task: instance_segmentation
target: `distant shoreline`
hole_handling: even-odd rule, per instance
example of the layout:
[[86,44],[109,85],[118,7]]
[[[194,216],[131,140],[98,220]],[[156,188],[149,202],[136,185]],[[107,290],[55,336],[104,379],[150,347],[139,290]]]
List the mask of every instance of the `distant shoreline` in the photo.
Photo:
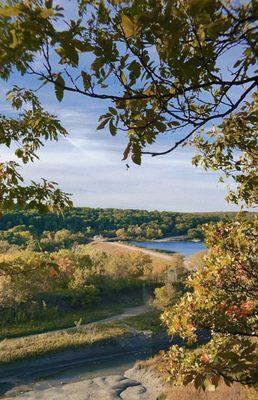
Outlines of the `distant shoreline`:
[[167,237],[159,239],[155,239],[141,238],[142,239],[134,238],[129,238],[109,237],[110,238],[102,237],[97,238],[99,239],[94,238],[90,238],[91,241],[116,242],[126,242],[124,243],[133,242],[150,242],[157,243],[176,242],[181,241],[198,242],[202,242],[202,240],[198,239],[192,239],[185,235],[180,235],[182,236],[175,236]]

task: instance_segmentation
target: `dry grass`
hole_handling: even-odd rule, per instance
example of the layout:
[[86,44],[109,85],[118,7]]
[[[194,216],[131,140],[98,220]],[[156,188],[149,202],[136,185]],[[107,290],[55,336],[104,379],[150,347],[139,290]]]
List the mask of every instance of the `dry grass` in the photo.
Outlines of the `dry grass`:
[[223,383],[219,385],[215,392],[209,392],[197,391],[191,384],[186,387],[172,387],[167,390],[167,397],[164,398],[167,400],[248,400],[256,397],[253,397],[254,393],[252,393],[250,389],[246,389],[241,385],[236,383],[229,387]]
[[[173,386],[165,383],[164,393],[156,400],[258,400],[258,394],[256,389],[250,388],[244,386],[238,383],[235,383],[229,387],[225,383],[221,381],[218,386],[214,392],[210,392],[201,390],[196,390],[193,384],[190,384],[186,386]],[[159,368],[160,362],[160,356],[155,356],[147,360],[137,362],[137,365],[138,368],[147,370],[150,369],[154,371],[163,381],[164,377],[161,373]]]
[[76,328],[65,331],[59,331],[30,336],[14,339],[6,339],[0,342],[0,363],[7,363],[27,358],[36,357],[45,354],[57,352],[70,349],[76,349],[79,347],[100,343],[107,342],[114,339],[118,339],[128,331],[124,327],[114,323],[115,324],[92,324],[86,327]]
[[76,321],[81,320],[81,324],[86,324],[91,323],[122,313],[124,309],[122,305],[118,304],[111,304],[106,306],[101,305],[101,306],[90,309],[79,311],[69,311],[65,313],[57,313],[56,317],[50,314],[48,319],[44,318],[35,320],[25,321],[27,322],[19,323],[7,324],[0,321],[0,342],[1,344],[1,339],[12,338],[34,334],[38,334],[60,329],[74,327]]
[[74,350],[83,347],[112,341],[120,338],[134,329],[139,330],[151,330],[157,334],[161,329],[158,311],[150,311],[137,316],[129,317],[121,321],[101,323],[92,323],[82,327],[79,322],[77,327],[34,335],[17,338],[5,339],[0,342],[0,364],[4,364],[28,358],[36,357],[52,353],[56,353],[65,350]]

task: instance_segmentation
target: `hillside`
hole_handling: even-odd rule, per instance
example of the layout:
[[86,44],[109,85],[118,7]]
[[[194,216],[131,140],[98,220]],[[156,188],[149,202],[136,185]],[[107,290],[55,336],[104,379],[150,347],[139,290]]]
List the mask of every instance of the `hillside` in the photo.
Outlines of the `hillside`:
[[126,209],[127,210],[108,208],[110,209],[92,208],[72,208],[62,215],[53,213],[41,214],[35,211],[13,211],[4,214],[0,220],[0,230],[8,230],[18,226],[23,231],[27,231],[41,235],[44,231],[56,232],[63,229],[66,229],[72,232],[82,232],[88,237],[92,237],[95,235],[101,235],[105,237],[112,237],[117,236],[123,238],[148,238],[146,239],[161,238],[179,235],[187,235],[191,238],[202,238],[202,233],[200,227],[205,224],[222,220],[228,221],[235,217],[236,213],[228,213],[224,212],[218,213],[183,213],[163,211],[153,211]]

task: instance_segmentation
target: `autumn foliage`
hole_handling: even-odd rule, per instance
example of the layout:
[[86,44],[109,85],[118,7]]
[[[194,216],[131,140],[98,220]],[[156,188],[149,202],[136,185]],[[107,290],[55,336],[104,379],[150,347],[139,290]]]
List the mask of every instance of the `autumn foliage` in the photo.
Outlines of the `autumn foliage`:
[[250,221],[236,221],[230,224],[222,223],[208,227],[206,231],[206,243],[209,248],[204,265],[188,279],[189,292],[183,296],[179,303],[163,313],[162,318],[171,335],[179,335],[190,345],[198,344],[198,332],[205,331],[210,333],[211,339],[208,343],[195,349],[173,346],[165,356],[165,368],[173,381],[183,385],[194,381],[196,387],[202,386],[213,390],[218,384],[221,377],[229,384],[235,381],[250,384],[255,382],[255,366],[256,358],[255,354],[257,331],[257,277],[256,273],[257,265],[257,219]]

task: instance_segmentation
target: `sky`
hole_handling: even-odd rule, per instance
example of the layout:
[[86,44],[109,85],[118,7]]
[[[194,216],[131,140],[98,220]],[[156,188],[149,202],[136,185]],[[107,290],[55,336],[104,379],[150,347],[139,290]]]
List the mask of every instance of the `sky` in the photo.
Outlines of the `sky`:
[[[47,143],[38,154],[41,158],[21,169],[27,180],[34,180],[38,181],[43,177],[51,181],[58,182],[63,191],[70,193],[75,206],[128,208],[154,210],[167,210],[183,212],[222,211],[232,211],[238,209],[224,201],[227,191],[225,186],[217,183],[218,175],[212,172],[206,172],[191,165],[191,159],[194,150],[189,147],[180,148],[168,155],[153,158],[149,156],[144,156],[142,166],[137,166],[130,162],[130,169],[126,168],[125,162],[121,161],[126,144],[126,137],[121,135],[112,138],[107,129],[102,131],[97,131],[98,119],[109,104],[98,100],[93,100],[77,94],[65,93],[64,99],[60,104],[56,99],[52,87],[45,86],[39,93],[39,97],[47,110],[57,115],[69,133],[69,137],[60,139],[58,143]],[[169,134],[156,145],[155,150],[167,148],[174,142]],[[8,83],[0,82],[0,92],[6,91],[13,84],[19,82],[19,77],[14,75]],[[1,160],[14,159],[13,152],[5,148],[0,148]],[[10,113],[10,107],[3,101],[0,105],[0,113]],[[25,77],[25,83],[31,84],[31,77]]]

